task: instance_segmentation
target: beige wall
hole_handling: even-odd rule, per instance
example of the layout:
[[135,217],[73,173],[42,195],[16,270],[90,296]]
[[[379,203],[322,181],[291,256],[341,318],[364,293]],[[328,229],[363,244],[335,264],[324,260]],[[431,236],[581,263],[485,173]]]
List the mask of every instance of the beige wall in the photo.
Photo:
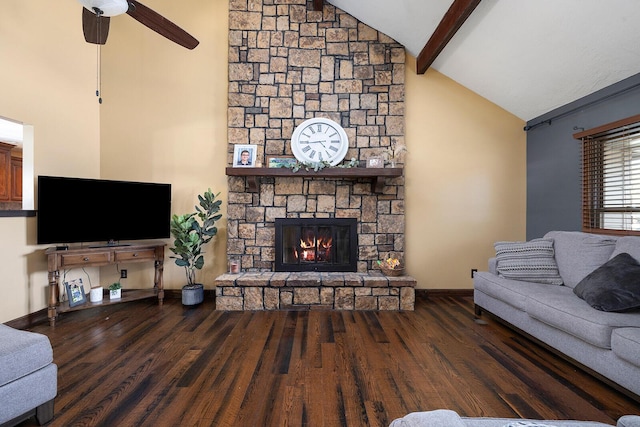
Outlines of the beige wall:
[[[220,193],[226,218],[226,176],[227,126],[226,115],[227,105],[228,1],[190,0],[189,7],[173,0],[155,0],[145,4],[186,30],[201,42],[194,50],[188,50],[169,41],[127,16],[112,18],[109,39],[104,51],[103,76],[103,103],[101,111],[101,169],[103,178],[172,183],[172,212],[179,214],[193,212],[198,196],[209,188]],[[226,271],[226,219],[218,223],[218,237],[206,248],[205,267],[196,277],[212,290],[215,277]],[[185,283],[184,269],[176,267],[167,249],[164,272],[165,288],[180,289]],[[142,265],[128,265],[129,279],[122,281],[124,288],[141,280],[151,283],[153,270]],[[108,283],[117,277],[115,268],[102,268],[102,281]]]
[[[0,115],[34,126],[34,140],[35,174],[63,175],[97,177],[100,173],[99,154],[99,109],[94,96],[96,59],[95,49],[84,42],[81,29],[80,5],[73,1],[52,2],[47,0],[3,0],[0,16],[0,106]],[[47,302],[46,288],[47,284],[46,263],[42,248],[35,244],[35,218],[0,218],[0,322],[4,322],[44,308]],[[61,209],[72,208],[74,201],[61,197]]]
[[406,136],[409,153],[406,168],[407,252],[407,271],[418,280],[418,288],[439,289],[472,288],[470,269],[486,270],[487,259],[494,254],[493,242],[497,240],[520,240],[525,238],[526,200],[526,136],[523,130],[524,122],[434,70],[430,70],[424,75],[415,74],[415,58],[407,58],[406,126]]
[[[201,43],[193,52],[172,44],[127,16],[113,17],[108,44],[103,48],[102,91],[104,102],[99,108],[95,95],[96,48],[82,39],[79,3],[72,1],[4,0],[0,23],[4,35],[0,39],[0,114],[35,126],[35,174],[44,174],[167,182],[173,185],[173,212],[182,213],[192,210],[198,194],[210,187],[226,200],[226,167],[227,31],[228,1],[193,0],[196,5],[185,9],[177,1],[155,0],[145,3],[192,33]],[[406,138],[410,156],[406,168],[407,262],[408,272],[418,279],[420,288],[470,288],[469,268],[484,269],[494,240],[525,238],[525,144],[523,122],[432,70],[422,77],[415,74],[411,57],[407,65],[407,111]],[[46,308],[46,262],[42,247],[35,245],[35,218],[0,218],[0,323]],[[199,277],[211,290],[214,277],[226,269],[226,233],[224,220],[215,243],[208,251],[208,269]],[[181,288],[184,275],[169,259],[164,269],[167,288]],[[124,284],[134,286],[138,278],[149,280],[151,269],[135,265]],[[115,269],[103,269],[98,276],[105,285],[115,277]],[[61,199],[61,208],[75,201]]]

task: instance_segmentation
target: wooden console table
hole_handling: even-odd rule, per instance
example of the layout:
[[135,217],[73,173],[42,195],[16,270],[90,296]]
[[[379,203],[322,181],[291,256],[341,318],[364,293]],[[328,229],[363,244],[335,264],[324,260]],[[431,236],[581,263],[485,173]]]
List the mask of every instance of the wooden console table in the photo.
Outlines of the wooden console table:
[[50,248],[45,252],[48,257],[48,271],[49,295],[48,316],[51,326],[54,326],[58,314],[63,312],[79,310],[95,307],[101,305],[109,304],[109,301],[98,303],[87,303],[80,306],[69,307],[68,301],[59,302],[60,291],[60,270],[75,268],[103,266],[113,264],[120,264],[136,262],[154,262],[155,270],[154,285],[153,289],[146,289],[128,290],[122,293],[122,298],[111,303],[129,301],[156,296],[161,306],[164,298],[163,281],[164,243],[147,243],[118,246],[76,248],[62,249]]

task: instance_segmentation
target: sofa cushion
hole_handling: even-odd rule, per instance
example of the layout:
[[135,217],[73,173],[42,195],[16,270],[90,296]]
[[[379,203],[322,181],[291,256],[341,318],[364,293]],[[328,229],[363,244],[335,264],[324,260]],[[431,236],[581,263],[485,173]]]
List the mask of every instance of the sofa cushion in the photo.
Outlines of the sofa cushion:
[[636,366],[640,366],[640,328],[618,328],[613,331],[611,344],[613,352],[619,357]]
[[627,253],[631,255],[636,261],[640,262],[640,236],[622,236],[617,239],[616,245],[610,257],[610,259],[621,253]]
[[496,299],[506,303],[520,310],[525,311],[527,298],[533,292],[544,292],[549,285],[544,284],[507,279],[487,272],[476,272],[474,275],[474,288]]
[[496,252],[497,270],[499,275],[506,278],[516,280],[557,285],[561,285],[562,282],[554,256],[553,240],[535,239],[527,242],[496,242],[494,245]]
[[629,253],[620,253],[581,280],[574,289],[574,293],[596,309],[603,311],[626,311],[640,308],[640,265]]
[[48,338],[42,334],[24,331],[19,330],[0,324],[0,387],[15,380],[38,370],[52,363],[53,359],[52,347]]
[[617,238],[613,236],[598,235],[581,232],[563,231],[550,231],[543,237],[546,239],[552,239],[554,243],[555,258],[560,275],[565,285],[572,288],[576,286],[583,278],[610,259],[611,254],[614,250]]
[[640,327],[640,312],[624,313],[603,312],[594,309],[581,299],[575,296],[572,289],[564,286],[546,286],[546,292],[532,293],[526,301],[526,311],[531,317],[572,335],[595,346],[607,349],[611,349],[611,339],[612,331],[619,327]]

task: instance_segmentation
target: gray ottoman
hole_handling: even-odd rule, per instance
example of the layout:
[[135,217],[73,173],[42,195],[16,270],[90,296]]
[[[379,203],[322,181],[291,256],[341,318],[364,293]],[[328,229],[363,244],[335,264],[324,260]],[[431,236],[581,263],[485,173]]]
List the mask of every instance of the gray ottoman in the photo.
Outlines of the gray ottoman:
[[54,399],[57,393],[57,367],[53,362],[52,348],[49,339],[41,334],[18,330],[0,323],[0,426],[16,424],[35,415],[39,424],[47,423],[53,418],[54,410]]

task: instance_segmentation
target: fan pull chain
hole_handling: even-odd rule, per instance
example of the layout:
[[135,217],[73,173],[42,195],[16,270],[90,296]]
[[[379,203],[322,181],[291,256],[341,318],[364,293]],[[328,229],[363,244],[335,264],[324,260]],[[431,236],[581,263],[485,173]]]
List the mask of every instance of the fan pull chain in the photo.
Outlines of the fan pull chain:
[[97,72],[96,91],[96,95],[98,99],[99,104],[102,104],[101,89],[101,45],[97,43]]
[[[101,44],[96,44],[97,48],[97,68],[96,95],[98,99],[99,104],[102,104],[101,89]],[[100,40],[102,21],[101,16],[102,18],[103,11],[98,8],[93,8],[96,14],[97,23],[96,28],[96,40]]]

